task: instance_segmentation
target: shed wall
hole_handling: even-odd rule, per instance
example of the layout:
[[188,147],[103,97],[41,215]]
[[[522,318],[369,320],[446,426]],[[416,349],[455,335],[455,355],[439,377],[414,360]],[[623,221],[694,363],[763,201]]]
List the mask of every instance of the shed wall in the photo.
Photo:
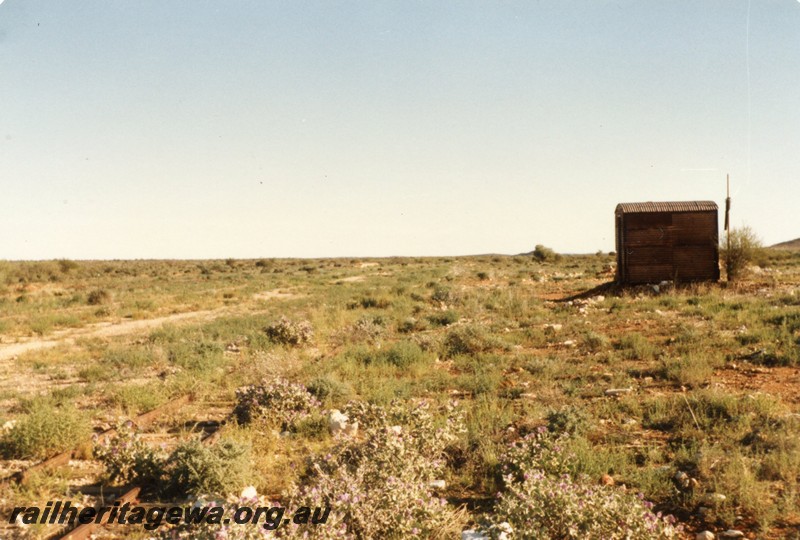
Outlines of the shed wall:
[[619,207],[616,216],[616,237],[618,253],[618,280],[624,283],[655,283],[666,280],[688,281],[719,280],[717,211],[620,212]]

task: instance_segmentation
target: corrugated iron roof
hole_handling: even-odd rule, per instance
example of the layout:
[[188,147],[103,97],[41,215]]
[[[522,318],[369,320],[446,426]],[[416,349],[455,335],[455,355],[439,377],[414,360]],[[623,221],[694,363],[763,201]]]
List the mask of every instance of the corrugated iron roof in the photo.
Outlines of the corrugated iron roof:
[[711,201],[683,201],[679,202],[653,202],[631,203],[621,203],[617,205],[615,213],[643,213],[666,212],[683,212],[706,211],[716,211],[718,208],[715,202]]

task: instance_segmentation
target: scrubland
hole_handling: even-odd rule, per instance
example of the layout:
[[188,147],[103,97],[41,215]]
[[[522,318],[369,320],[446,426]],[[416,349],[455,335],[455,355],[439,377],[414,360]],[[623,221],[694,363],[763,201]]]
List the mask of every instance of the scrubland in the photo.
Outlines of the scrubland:
[[[415,258],[290,260],[0,262],[0,471],[4,477],[64,450],[77,449],[69,466],[1,487],[3,521],[12,506],[69,498],[89,504],[126,484],[146,484],[143,501],[190,501],[201,495],[232,496],[251,484],[265,500],[332,506],[333,523],[313,530],[318,538],[457,538],[468,528],[495,538],[602,538],[610,526],[638,538],[693,538],[698,531],[740,530],[749,538],[797,538],[800,525],[800,252],[773,251],[741,281],[623,288],[613,286],[613,257],[608,254]],[[92,435],[187,393],[193,400],[144,431],[134,427],[111,443],[135,449],[118,460],[90,441]],[[3,537],[51,537],[57,527],[5,525]],[[195,441],[202,430],[226,422],[220,442],[203,450]],[[101,535],[149,537],[146,531],[108,527]],[[330,417],[339,410],[352,429],[332,433]],[[658,514],[675,516],[677,531]]]

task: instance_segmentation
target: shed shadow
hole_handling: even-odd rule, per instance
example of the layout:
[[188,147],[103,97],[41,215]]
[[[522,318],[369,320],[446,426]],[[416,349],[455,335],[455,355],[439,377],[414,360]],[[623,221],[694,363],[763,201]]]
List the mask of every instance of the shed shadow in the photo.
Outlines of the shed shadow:
[[600,295],[619,295],[625,287],[619,284],[615,281],[602,283],[590,289],[570,295],[563,298],[553,300],[554,302],[563,303],[582,299],[586,299]]

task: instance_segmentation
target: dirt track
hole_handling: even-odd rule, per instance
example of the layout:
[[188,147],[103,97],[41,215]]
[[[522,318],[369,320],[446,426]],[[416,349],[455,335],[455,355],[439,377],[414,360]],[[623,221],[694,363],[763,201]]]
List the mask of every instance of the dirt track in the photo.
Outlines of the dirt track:
[[85,327],[58,331],[46,337],[29,339],[9,344],[0,344],[0,362],[30,351],[45,349],[64,344],[74,344],[77,338],[110,337],[130,334],[152,329],[166,323],[190,320],[209,320],[226,312],[227,307],[214,310],[208,310],[174,314],[157,318],[138,320],[133,320],[116,323],[106,322],[89,325]]

